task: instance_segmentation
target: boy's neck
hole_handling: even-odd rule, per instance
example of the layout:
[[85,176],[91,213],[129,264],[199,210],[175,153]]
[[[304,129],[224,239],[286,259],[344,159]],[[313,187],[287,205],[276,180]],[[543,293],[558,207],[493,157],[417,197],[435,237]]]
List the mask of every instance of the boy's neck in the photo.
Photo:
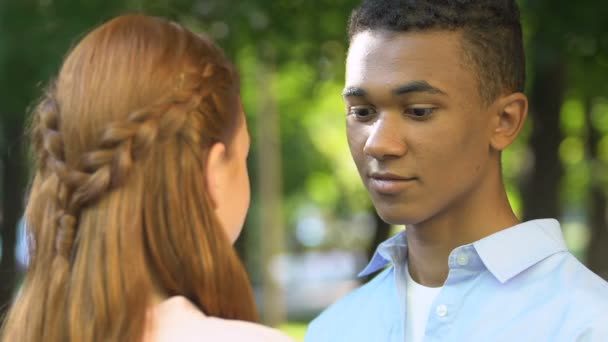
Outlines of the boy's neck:
[[502,230],[514,226],[520,222],[510,207],[502,182],[498,182],[497,186],[493,189],[486,189],[467,201],[462,201],[455,207],[445,211],[444,215],[434,217],[419,224],[407,226],[408,254],[408,268],[413,279],[420,284],[431,287],[438,287],[443,285],[449,273],[448,260],[449,254],[457,247],[471,243]]

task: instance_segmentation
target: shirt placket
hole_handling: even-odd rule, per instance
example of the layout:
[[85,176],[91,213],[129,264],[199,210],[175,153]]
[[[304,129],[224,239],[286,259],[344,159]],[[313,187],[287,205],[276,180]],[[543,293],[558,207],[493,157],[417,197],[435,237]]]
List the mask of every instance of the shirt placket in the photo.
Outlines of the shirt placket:
[[451,341],[455,336],[450,336],[450,330],[454,323],[458,318],[460,311],[463,306],[464,294],[468,293],[475,282],[470,280],[479,275],[480,269],[471,263],[478,264],[477,258],[472,246],[468,245],[456,249],[451,253],[448,261],[449,267],[449,273],[442,289],[434,301],[430,311],[424,338],[424,342],[447,341]]

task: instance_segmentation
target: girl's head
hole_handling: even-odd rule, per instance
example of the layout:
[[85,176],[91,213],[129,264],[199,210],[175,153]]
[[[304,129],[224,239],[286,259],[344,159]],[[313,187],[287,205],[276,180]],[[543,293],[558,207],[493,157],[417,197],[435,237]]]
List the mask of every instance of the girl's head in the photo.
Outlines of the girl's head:
[[125,15],[107,22],[84,37],[67,56],[59,74],[34,112],[32,129],[33,147],[36,168],[26,212],[31,246],[31,264],[23,288],[10,313],[4,333],[6,338],[24,341],[45,340],[134,340],[142,335],[146,309],[155,293],[163,296],[184,295],[210,316],[256,320],[255,306],[248,279],[231,245],[242,227],[250,197],[246,160],[249,147],[249,138],[239,96],[239,79],[233,67],[210,40],[169,21],[140,15]]

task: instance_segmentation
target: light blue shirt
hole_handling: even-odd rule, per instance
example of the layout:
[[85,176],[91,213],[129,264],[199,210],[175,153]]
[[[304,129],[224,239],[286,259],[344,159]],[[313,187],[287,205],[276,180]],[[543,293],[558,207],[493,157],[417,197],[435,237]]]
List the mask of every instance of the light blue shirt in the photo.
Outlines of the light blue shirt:
[[[608,283],[590,271],[568,251],[562,236],[559,223],[551,218],[531,221],[503,230],[471,244],[454,248],[449,257],[449,273],[443,287],[433,303],[428,319],[424,341],[509,342],[579,341],[608,342]],[[392,264],[372,280],[343,298],[326,310],[310,324],[305,341],[310,342],[364,341],[368,342],[405,341],[406,296],[407,238],[405,231],[382,243],[371,261],[360,275],[364,276]]]

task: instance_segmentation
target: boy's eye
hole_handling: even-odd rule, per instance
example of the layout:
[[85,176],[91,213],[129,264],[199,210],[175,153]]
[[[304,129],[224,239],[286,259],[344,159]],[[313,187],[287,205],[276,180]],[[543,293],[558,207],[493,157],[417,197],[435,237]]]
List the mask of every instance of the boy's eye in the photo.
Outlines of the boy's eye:
[[359,119],[364,119],[368,118],[377,112],[375,110],[373,107],[367,106],[354,106],[349,109],[349,113],[348,114],[356,116]]
[[406,110],[406,114],[411,116],[415,118],[424,118],[432,114],[436,109],[435,107],[412,107],[407,109]]

